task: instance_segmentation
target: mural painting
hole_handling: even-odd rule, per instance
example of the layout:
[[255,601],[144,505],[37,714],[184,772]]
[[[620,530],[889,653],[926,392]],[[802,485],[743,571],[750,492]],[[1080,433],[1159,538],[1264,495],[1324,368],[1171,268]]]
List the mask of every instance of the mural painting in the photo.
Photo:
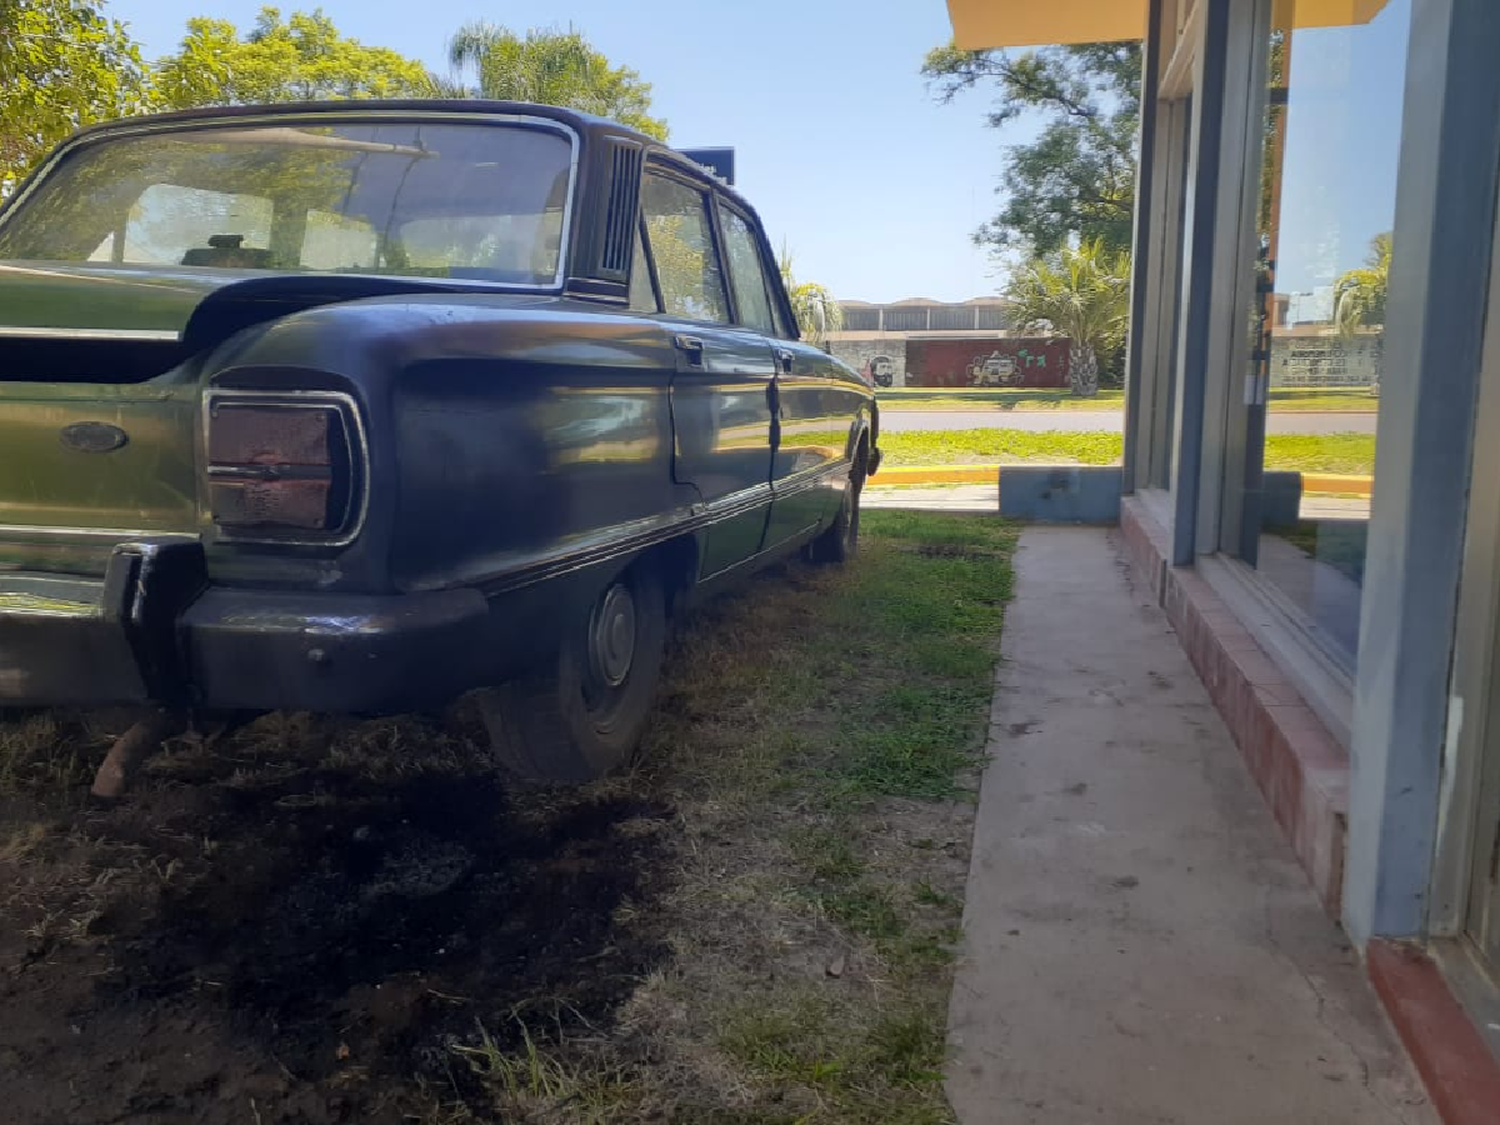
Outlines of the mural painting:
[[1061,337],[1011,337],[991,340],[907,340],[906,386],[1059,388],[1069,386],[1069,340]]
[[885,355],[877,355],[864,365],[861,373],[869,383],[877,387],[888,388],[893,385],[894,377],[894,364],[891,358]]

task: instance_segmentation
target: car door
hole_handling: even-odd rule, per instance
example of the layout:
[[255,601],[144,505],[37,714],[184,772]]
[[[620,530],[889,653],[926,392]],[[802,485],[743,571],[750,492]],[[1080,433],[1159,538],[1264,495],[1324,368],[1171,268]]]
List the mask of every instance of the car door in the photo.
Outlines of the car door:
[[775,357],[762,333],[735,325],[714,216],[711,187],[684,169],[655,165],[648,167],[641,191],[642,228],[663,324],[671,334],[678,359],[671,389],[674,434],[673,479],[693,485],[699,491],[709,523],[705,531],[701,575],[708,578],[752,557],[762,549],[771,497]]
[[765,542],[770,548],[806,533],[834,516],[848,475],[844,470],[851,424],[861,410],[861,398],[842,365],[820,349],[794,339],[779,274],[771,261],[769,246],[749,213],[727,200],[721,204],[721,225],[726,262],[733,285],[740,322],[764,332],[776,364],[772,434],[772,509]]

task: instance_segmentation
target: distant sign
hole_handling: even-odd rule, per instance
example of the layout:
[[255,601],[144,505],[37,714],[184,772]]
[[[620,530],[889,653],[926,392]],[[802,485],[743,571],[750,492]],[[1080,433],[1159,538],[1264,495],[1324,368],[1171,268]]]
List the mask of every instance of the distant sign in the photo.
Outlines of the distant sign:
[[735,181],[735,150],[731,147],[711,147],[713,148],[680,149],[681,154],[698,164],[727,184],[733,185]]

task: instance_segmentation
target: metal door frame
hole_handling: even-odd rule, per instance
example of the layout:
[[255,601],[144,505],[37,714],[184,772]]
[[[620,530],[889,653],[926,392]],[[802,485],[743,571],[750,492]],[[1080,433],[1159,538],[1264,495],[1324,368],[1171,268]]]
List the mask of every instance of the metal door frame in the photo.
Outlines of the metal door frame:
[[[1500,889],[1491,882],[1491,873],[1500,857],[1500,705],[1500,568],[1500,490],[1473,486],[1478,482],[1500,480],[1500,443],[1475,440],[1455,635],[1439,806],[1439,833],[1428,924],[1431,935],[1466,939],[1494,973],[1500,973],[1500,960],[1483,955],[1483,930],[1496,931],[1490,943],[1500,947]],[[1500,433],[1500,226],[1498,222],[1492,236],[1488,307],[1474,420],[1475,434]],[[1488,905],[1482,900],[1489,882]]]

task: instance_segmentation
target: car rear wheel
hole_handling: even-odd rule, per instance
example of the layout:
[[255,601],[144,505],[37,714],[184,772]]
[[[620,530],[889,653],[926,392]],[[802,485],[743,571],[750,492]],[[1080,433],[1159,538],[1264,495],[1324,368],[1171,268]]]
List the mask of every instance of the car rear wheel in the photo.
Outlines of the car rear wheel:
[[832,524],[808,545],[807,556],[811,562],[819,564],[842,564],[853,558],[858,548],[860,513],[860,497],[865,477],[865,451],[862,445],[851,469],[839,509]]
[[637,748],[647,724],[661,670],[666,636],[665,600],[661,580],[649,567],[636,566],[611,580],[587,611],[567,623],[555,660],[509,683],[481,693],[478,701],[493,752],[502,764],[525,780],[549,783],[580,783],[595,779],[625,764]]

